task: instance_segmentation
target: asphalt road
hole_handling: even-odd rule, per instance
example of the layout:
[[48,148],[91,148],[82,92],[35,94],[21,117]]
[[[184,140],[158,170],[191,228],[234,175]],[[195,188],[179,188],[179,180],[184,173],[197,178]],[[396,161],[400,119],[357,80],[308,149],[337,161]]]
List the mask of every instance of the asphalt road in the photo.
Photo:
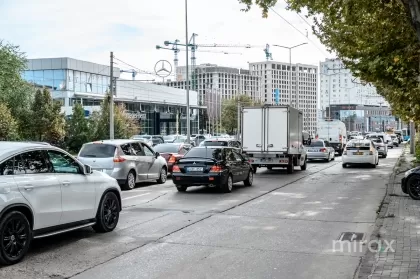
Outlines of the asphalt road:
[[49,238],[34,241],[29,253],[24,261],[14,266],[0,267],[0,278],[15,279],[58,278],[90,279],[115,278],[267,278],[353,278],[364,251],[343,251],[334,250],[333,243],[344,232],[365,233],[368,238],[374,227],[376,212],[385,193],[385,187],[401,149],[395,148],[389,151],[388,158],[380,160],[378,168],[342,168],[340,156],[330,163],[310,162],[306,171],[296,170],[294,174],[288,176],[284,170],[258,170],[252,187],[245,187],[240,184],[229,194],[222,194],[213,189],[203,188],[191,188],[185,193],[178,193],[170,180],[163,185],[143,184],[131,191],[123,192],[123,209],[118,227],[114,232],[106,234],[96,234],[89,228]]

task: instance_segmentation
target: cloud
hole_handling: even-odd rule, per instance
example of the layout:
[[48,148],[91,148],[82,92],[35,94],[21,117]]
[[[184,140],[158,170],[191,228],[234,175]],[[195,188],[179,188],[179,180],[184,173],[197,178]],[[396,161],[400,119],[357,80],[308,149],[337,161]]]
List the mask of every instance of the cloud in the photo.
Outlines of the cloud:
[[[16,0],[3,3],[0,12],[0,33],[3,39],[21,46],[22,51],[26,51],[29,58],[53,57],[70,57],[105,64],[109,64],[109,52],[113,51],[116,57],[144,70],[152,71],[156,62],[162,58],[173,62],[173,52],[168,50],[156,50],[156,45],[163,45],[163,41],[179,39],[185,44],[185,17],[183,0],[128,0],[124,1],[104,0],[76,0],[68,1],[36,0]],[[197,44],[217,43],[222,44],[248,44],[260,46],[277,44],[291,46],[308,40],[271,11],[268,19],[261,18],[261,11],[255,7],[248,13],[241,12],[242,5],[235,0],[189,0],[188,21],[189,34],[198,33]],[[239,52],[243,55],[201,52],[197,52],[197,63],[212,63],[227,66],[247,67],[247,62],[266,60],[262,46],[249,49],[241,48],[206,48],[207,51],[222,51],[235,53]],[[293,62],[317,64],[326,57],[326,50],[312,34],[308,36],[318,47],[311,43],[293,50]],[[274,9],[303,33],[310,29],[306,22],[293,12],[285,10],[285,5],[279,4]],[[270,47],[275,61],[288,61],[288,50]],[[185,50],[179,54],[179,65],[185,65]]]

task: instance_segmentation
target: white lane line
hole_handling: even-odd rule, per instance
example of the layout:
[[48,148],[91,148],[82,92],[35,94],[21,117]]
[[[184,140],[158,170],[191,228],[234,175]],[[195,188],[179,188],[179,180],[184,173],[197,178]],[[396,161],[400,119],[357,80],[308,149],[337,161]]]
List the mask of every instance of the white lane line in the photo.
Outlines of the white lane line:
[[125,198],[121,199],[123,200],[126,200],[136,198],[142,196],[148,195],[151,193],[144,193],[144,194],[133,196]]

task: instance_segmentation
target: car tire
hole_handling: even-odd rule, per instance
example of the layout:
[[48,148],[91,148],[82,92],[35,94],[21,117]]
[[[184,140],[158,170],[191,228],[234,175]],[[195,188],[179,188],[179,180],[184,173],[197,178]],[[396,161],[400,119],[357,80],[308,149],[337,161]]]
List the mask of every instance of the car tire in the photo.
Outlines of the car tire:
[[375,163],[376,164],[371,164],[371,168],[376,168],[377,164]]
[[[4,265],[11,265],[15,264],[19,262],[23,259],[27,252],[29,248],[30,244],[32,240],[32,233],[31,226],[28,220],[24,214],[18,211],[11,211],[4,216],[0,221],[0,263]],[[16,252],[8,249],[12,246],[16,248],[18,243],[20,244],[21,248]],[[15,227],[19,224],[18,228]]]
[[126,181],[125,182],[122,188],[125,190],[133,190],[135,188],[136,184],[136,175],[134,171],[135,170],[131,170],[127,175]]
[[232,191],[233,187],[233,178],[231,174],[229,174],[227,179],[225,183],[220,186],[221,191],[224,193],[230,193]]
[[379,165],[379,155],[376,163],[376,165]]
[[[420,188],[420,175],[414,174],[416,175],[411,175],[407,181],[407,192],[413,200],[420,200],[420,192],[417,193],[417,194],[412,190],[414,190],[413,187]],[[412,184],[417,184],[416,186],[412,186]]]
[[176,187],[179,193],[180,192],[186,192],[188,187],[183,185],[176,185]]
[[272,170],[274,168],[270,166],[267,167],[268,170]]
[[257,166],[252,166],[252,167],[254,174],[257,172]]
[[246,179],[245,181],[244,179],[244,185],[247,186],[252,186],[253,182],[253,176],[254,174],[252,170],[250,170]]
[[165,167],[162,167],[162,168],[159,175],[159,180],[158,178],[157,183],[162,184],[164,184],[167,180],[167,171]]
[[343,169],[344,168],[347,168],[347,164],[342,164]]
[[384,157],[382,158],[387,158],[387,154],[386,154],[382,156]]
[[104,233],[113,231],[117,225],[119,220],[120,208],[119,200],[115,193],[111,192],[107,192],[102,198],[98,207],[96,218],[96,224],[91,227],[98,233]]
[[300,165],[302,171],[306,170],[307,168],[307,158],[305,158],[304,163],[301,167]]

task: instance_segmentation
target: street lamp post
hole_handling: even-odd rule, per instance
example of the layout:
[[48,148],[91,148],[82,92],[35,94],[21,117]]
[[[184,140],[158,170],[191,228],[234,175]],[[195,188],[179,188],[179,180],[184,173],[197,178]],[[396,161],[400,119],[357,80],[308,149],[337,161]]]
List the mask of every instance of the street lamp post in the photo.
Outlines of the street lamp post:
[[186,110],[187,134],[187,141],[189,144],[190,140],[190,112],[189,91],[189,74],[188,53],[189,40],[188,33],[188,9],[187,0],[185,0],[185,24],[186,44],[186,96]]
[[[280,45],[272,45],[274,46],[284,48],[289,50],[289,104],[291,107],[292,101],[292,59],[292,49],[309,43],[305,42],[291,47],[288,47]],[[298,104],[297,102],[296,104],[296,108],[299,109]],[[297,99],[298,92],[296,92],[296,97]],[[297,70],[296,72],[298,72]]]

